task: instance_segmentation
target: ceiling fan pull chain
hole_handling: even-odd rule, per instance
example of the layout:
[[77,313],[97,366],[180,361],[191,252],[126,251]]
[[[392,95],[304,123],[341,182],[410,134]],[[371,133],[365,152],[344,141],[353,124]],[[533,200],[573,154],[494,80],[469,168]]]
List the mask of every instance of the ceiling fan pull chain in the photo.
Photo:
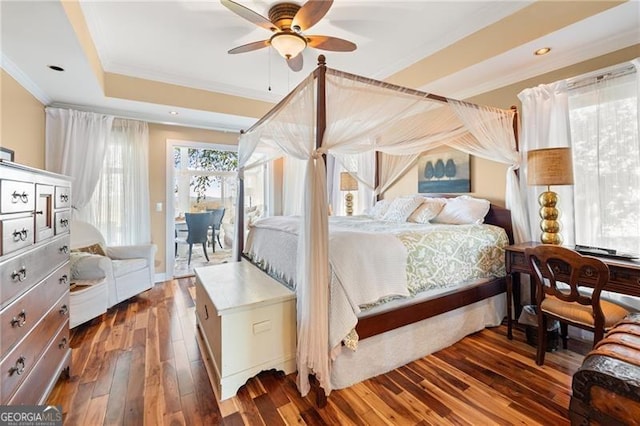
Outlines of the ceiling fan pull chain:
[[272,48],[273,47],[269,46],[268,51],[268,91],[271,92],[271,64]]

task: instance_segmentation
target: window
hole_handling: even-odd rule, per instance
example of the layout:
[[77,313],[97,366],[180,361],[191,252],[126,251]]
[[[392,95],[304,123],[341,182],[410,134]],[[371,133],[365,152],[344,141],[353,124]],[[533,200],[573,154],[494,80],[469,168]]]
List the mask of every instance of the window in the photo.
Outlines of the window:
[[568,99],[569,105],[571,140],[574,166],[574,201],[575,243],[616,249],[625,252],[640,253],[640,146],[638,138],[638,77],[633,67],[618,72],[601,75],[588,81],[581,81],[570,88]]

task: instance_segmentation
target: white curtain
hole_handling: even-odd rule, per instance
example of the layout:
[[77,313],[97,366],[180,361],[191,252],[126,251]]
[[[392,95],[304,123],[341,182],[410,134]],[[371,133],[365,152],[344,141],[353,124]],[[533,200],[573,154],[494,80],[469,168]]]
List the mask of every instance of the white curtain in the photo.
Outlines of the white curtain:
[[358,189],[354,191],[355,195],[355,200],[353,212],[355,215],[362,214],[374,204],[375,174],[375,151],[369,151],[355,154],[344,154],[338,153],[328,154],[328,157],[334,157],[337,161],[332,169],[327,169],[329,184],[328,188],[334,188],[333,193],[329,197],[329,201],[332,205],[334,214],[339,215],[345,213],[345,193],[340,191],[340,176],[341,172],[349,172],[358,182]]
[[145,244],[151,242],[148,173],[148,125],[143,122],[115,118],[108,115],[57,108],[46,108],[46,169],[73,177],[72,201],[74,218],[94,224],[102,233],[109,245],[136,244]]
[[284,158],[283,171],[283,215],[301,215],[303,210],[305,185],[306,161],[292,157]]
[[[331,391],[329,378],[331,349],[328,343],[328,230],[325,168],[322,159],[323,152],[337,155],[371,153],[378,151],[399,156],[396,162],[399,170],[411,163],[416,156],[423,151],[456,141],[462,148],[511,165],[510,174],[519,164],[511,125],[505,126],[504,122],[513,119],[513,112],[487,108],[475,110],[476,120],[488,121],[469,130],[464,124],[475,111],[460,106],[457,110],[446,103],[408,89],[400,90],[381,82],[375,82],[327,69],[326,88],[326,127],[320,148],[315,150],[315,93],[316,85],[312,74],[258,124],[240,137],[239,152],[240,167],[247,167],[256,161],[254,153],[264,153],[276,148],[286,155],[306,161],[305,198],[301,223],[297,281],[298,323],[298,387],[303,396],[309,392],[308,373],[313,371],[327,394]],[[497,149],[512,150],[507,154],[495,155]]]
[[149,140],[147,123],[143,122],[116,118],[108,140],[102,173],[84,216],[85,220],[95,225],[102,233],[108,243],[112,245],[122,245],[145,244],[151,242],[150,219],[148,165]]
[[638,136],[638,126],[639,72],[629,72],[629,67],[626,63],[620,74],[612,70],[603,78],[592,78],[577,83],[569,92],[569,105],[571,124],[571,136],[574,159],[574,182],[575,210],[581,214],[575,214],[576,234],[576,243],[617,249],[624,252],[640,253],[640,144]]
[[46,107],[46,133],[45,137],[46,161],[45,166],[47,170],[69,176],[73,179],[72,204],[74,217],[79,217],[89,201],[94,191],[102,170],[107,144],[114,118],[108,115],[57,108]]
[[[524,161],[521,169],[520,184],[523,200],[526,204],[529,217],[529,232],[532,240],[540,240],[540,218],[538,212],[540,207],[537,201],[539,194],[545,189],[533,186],[527,186],[527,175],[526,158],[527,152],[531,150],[552,147],[571,147],[567,82],[563,80],[555,83],[543,85],[523,90],[518,96],[522,104],[522,129],[520,141],[520,151]],[[559,195],[559,209],[568,212],[573,212],[573,194],[571,186],[555,186],[550,189]],[[561,232],[567,245],[574,244],[574,223],[572,214],[563,214],[560,219],[562,226]]]
[[328,284],[329,280],[328,261],[328,231],[326,181],[325,165],[320,151],[315,149],[315,79],[310,75],[274,111],[257,126],[240,136],[239,153],[239,166],[242,170],[249,167],[261,158],[275,158],[278,152],[305,162],[305,169],[303,190],[304,202],[299,232],[297,270],[297,350],[298,388],[303,396],[310,391],[309,374],[313,372],[327,394],[331,391],[330,379],[328,325]]

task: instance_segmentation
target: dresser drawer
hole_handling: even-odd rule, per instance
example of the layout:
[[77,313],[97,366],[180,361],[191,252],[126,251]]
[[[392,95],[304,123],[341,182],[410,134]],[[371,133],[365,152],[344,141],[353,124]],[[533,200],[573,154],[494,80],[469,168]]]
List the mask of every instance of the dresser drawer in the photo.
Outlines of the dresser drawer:
[[0,334],[2,338],[0,341],[0,355],[3,356],[18,342],[28,334],[51,307],[51,301],[59,299],[69,288],[68,280],[69,274],[69,265],[65,264],[58,269],[44,280],[34,286],[23,295],[0,312]]
[[0,214],[16,213],[33,211],[35,204],[35,184],[30,182],[17,181],[4,179],[0,181]]
[[[38,360],[36,365],[9,401],[9,405],[39,405],[44,404],[47,396],[57,380],[60,373],[70,360],[71,351],[70,346],[69,325],[67,321],[53,339],[42,357]],[[57,372],[57,374],[51,374]]]
[[34,244],[34,218],[31,215],[12,219],[4,219],[0,221],[0,255],[4,255]]
[[0,400],[7,401],[24,380],[30,373],[56,333],[68,320],[69,315],[68,306],[69,293],[67,292],[59,299],[30,333],[13,348],[0,362]]
[[70,221],[71,213],[68,209],[64,211],[56,212],[55,215],[55,234],[57,235],[69,232],[70,226]]
[[34,248],[24,253],[19,257],[14,257],[3,262],[0,262],[0,310],[18,296],[23,293],[46,276],[54,269],[60,265],[69,261],[69,236],[66,235]]
[[71,203],[71,192],[70,187],[66,186],[55,186],[55,198],[54,207],[55,209],[66,208],[70,207]]

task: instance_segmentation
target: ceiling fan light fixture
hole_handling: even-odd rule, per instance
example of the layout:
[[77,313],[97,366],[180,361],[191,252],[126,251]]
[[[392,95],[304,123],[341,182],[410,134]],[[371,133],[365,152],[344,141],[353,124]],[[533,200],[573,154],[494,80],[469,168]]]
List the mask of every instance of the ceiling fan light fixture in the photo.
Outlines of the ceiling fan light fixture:
[[300,35],[290,32],[282,32],[274,35],[270,40],[270,44],[277,50],[280,55],[286,59],[290,59],[296,57],[307,45],[307,41]]

